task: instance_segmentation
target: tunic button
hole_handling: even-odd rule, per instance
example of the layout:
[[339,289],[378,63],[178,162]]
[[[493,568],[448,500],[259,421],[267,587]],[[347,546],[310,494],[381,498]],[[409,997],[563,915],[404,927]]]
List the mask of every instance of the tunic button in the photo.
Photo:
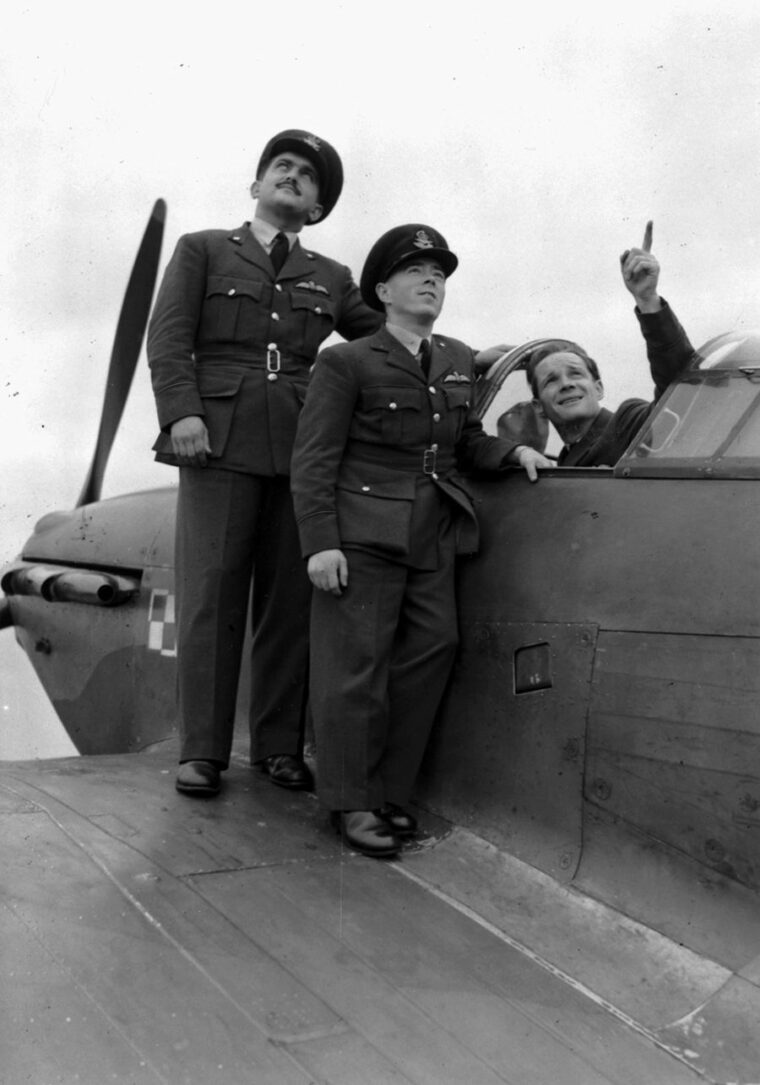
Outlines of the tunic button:
[[396,410],[397,408],[397,403],[395,402],[390,402],[389,407],[390,410]]
[[274,312],[276,313],[272,313],[272,320],[277,321],[279,321],[280,317],[278,313]]
[[441,417],[440,413],[435,413],[433,416],[433,421],[437,423],[438,422],[440,421]]
[[235,288],[230,288],[228,291],[228,296],[233,296],[236,292]]
[[277,283],[276,285],[275,283],[275,290],[278,292],[282,292],[282,288],[281,284]]
[[429,386],[428,390],[430,394],[435,394],[436,392],[436,388],[432,386]]
[[270,342],[267,346],[267,350],[273,351],[272,350],[277,350],[277,344],[274,342]]
[[279,379],[276,373],[270,373],[267,375],[267,379],[271,382],[275,382]]
[[317,306],[316,306],[314,311],[315,311],[316,314],[321,314],[322,312],[321,307]]
[[437,452],[439,447],[437,443],[433,443],[431,446],[431,450],[435,452]]
[[370,487],[366,485],[364,486],[362,486],[362,492],[370,492]]

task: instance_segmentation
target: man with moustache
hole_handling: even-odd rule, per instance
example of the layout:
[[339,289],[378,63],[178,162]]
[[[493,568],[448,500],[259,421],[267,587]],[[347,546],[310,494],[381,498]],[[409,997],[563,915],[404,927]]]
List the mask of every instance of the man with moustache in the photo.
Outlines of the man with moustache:
[[300,557],[288,478],[293,440],[310,370],[321,342],[334,331],[350,339],[369,334],[381,323],[379,315],[364,303],[348,268],[300,245],[302,228],[324,220],[337,202],[344,181],[340,157],[328,142],[304,130],[290,129],[276,134],[264,147],[250,192],[257,205],[253,220],[234,230],[206,230],[182,236],[168,265],[149,326],[147,347],[161,432],[155,446],[158,460],[179,466],[176,554],[178,689],[181,746],[176,788],[193,797],[216,795],[229,762],[242,648],[253,572],[250,757],[278,786],[306,790],[314,784],[302,754],[308,654],[308,615],[311,587]]

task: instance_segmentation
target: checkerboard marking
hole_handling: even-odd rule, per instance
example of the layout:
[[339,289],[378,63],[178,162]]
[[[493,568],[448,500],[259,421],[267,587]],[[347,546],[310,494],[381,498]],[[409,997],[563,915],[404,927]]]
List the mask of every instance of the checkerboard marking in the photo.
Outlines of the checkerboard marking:
[[148,618],[148,649],[158,651],[165,656],[176,657],[175,596],[166,589],[153,589],[151,593]]

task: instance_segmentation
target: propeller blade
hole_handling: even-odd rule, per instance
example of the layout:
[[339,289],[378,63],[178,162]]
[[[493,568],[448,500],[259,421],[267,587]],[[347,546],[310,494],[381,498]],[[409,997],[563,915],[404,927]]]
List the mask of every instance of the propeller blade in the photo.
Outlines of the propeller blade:
[[10,604],[7,599],[2,599],[0,602],[0,630],[14,625],[14,621],[13,616],[10,608]]
[[106,465],[128,395],[139,356],[152,302],[161,249],[166,211],[165,201],[160,199],[155,202],[134,263],[122,305],[111,355],[99,430],[94,454],[84,486],[77,502],[77,507],[99,500]]

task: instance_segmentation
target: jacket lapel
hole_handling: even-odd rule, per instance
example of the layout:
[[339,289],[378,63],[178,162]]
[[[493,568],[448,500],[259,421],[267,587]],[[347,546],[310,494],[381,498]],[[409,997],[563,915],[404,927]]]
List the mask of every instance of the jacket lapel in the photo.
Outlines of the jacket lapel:
[[448,387],[463,387],[472,392],[472,373],[467,370],[461,372],[457,369],[455,359],[451,357],[452,351],[446,341],[434,335],[431,340],[432,344],[430,375],[430,382],[442,382]]
[[431,338],[431,359],[429,377],[432,384],[451,368],[451,362],[448,356],[445,343],[438,340],[434,334]]
[[[238,255],[243,259],[267,272],[274,279],[274,270],[270,257],[254,236],[246,222],[241,228],[229,235],[229,241],[236,247]],[[290,251],[277,278],[281,280],[308,276],[313,278],[315,257],[311,251],[305,251],[297,238]]]
[[273,266],[268,255],[256,239],[249,227],[248,223],[244,223],[242,227],[229,235],[228,239],[236,250],[238,255],[247,262],[255,265],[267,272],[273,277]]
[[383,326],[372,338],[371,348],[384,352],[386,356],[387,364],[395,368],[400,369],[421,380],[425,379],[419,364],[413,355]]
[[287,279],[307,277],[312,278],[314,274],[315,258],[314,253],[309,250],[304,250],[299,240],[295,241],[280,271],[278,279]]

